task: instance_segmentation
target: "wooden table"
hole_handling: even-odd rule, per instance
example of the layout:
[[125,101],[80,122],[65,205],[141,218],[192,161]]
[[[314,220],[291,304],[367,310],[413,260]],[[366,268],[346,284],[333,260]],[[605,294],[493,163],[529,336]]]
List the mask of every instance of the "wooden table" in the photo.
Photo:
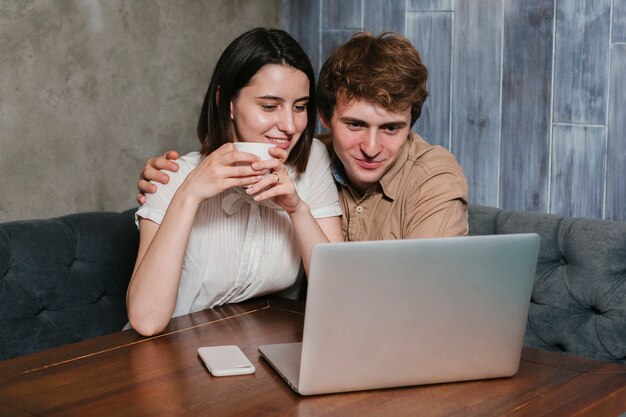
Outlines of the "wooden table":
[[[270,297],[222,307],[173,319],[163,335],[145,339],[128,330],[7,361],[0,362],[0,416],[254,416],[276,415],[315,416],[608,416],[615,417],[626,410],[626,366],[600,362],[563,354],[524,348],[519,374],[509,378],[306,397],[296,395],[258,354],[257,346],[261,344],[301,341],[303,326],[303,303]],[[216,378],[211,376],[197,356],[198,346],[238,344],[257,368],[254,375]]]

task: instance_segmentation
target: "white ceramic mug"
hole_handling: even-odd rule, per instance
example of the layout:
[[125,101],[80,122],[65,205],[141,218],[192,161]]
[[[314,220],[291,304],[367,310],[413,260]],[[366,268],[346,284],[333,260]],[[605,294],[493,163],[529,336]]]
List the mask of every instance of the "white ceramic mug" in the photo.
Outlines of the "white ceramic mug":
[[269,154],[269,149],[276,146],[273,144],[268,143],[252,142],[234,142],[235,147],[238,151],[250,153],[259,156],[263,160],[267,160],[273,157]]

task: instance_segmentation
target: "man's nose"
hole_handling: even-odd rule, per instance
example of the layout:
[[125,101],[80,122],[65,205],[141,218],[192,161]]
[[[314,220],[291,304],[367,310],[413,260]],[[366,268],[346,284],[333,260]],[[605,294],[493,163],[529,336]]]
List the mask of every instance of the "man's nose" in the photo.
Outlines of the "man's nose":
[[376,129],[371,129],[373,130],[367,132],[362,141],[360,147],[362,152],[369,157],[373,157],[379,153],[381,149],[380,143]]
[[291,109],[284,109],[283,111],[279,112],[278,116],[277,126],[279,130],[288,134],[293,134],[295,131],[295,126],[294,117]]

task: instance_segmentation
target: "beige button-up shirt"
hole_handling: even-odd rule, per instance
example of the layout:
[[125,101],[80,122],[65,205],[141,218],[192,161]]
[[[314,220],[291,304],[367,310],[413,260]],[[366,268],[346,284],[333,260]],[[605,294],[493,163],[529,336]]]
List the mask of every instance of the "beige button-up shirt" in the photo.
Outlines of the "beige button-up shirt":
[[345,241],[378,240],[459,236],[468,235],[468,186],[464,174],[455,157],[445,148],[431,145],[412,131],[407,141],[400,150],[400,154],[396,162],[384,175],[378,183],[362,195],[348,184],[341,163],[335,156],[333,160],[333,174],[338,185],[340,193],[340,202],[343,210],[342,227]]

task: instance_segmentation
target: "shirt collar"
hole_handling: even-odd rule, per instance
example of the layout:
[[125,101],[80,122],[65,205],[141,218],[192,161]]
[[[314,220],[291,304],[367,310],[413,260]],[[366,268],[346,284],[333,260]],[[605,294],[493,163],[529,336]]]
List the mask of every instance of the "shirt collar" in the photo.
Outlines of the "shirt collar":
[[332,174],[334,178],[337,183],[343,186],[350,187],[345,173],[345,169],[343,165],[339,159],[334,151],[332,153]]
[[392,200],[396,199],[401,180],[401,176],[400,174],[408,159],[410,150],[414,142],[415,136],[414,132],[410,132],[405,142],[400,149],[398,157],[395,162],[379,181],[379,183],[385,196]]

